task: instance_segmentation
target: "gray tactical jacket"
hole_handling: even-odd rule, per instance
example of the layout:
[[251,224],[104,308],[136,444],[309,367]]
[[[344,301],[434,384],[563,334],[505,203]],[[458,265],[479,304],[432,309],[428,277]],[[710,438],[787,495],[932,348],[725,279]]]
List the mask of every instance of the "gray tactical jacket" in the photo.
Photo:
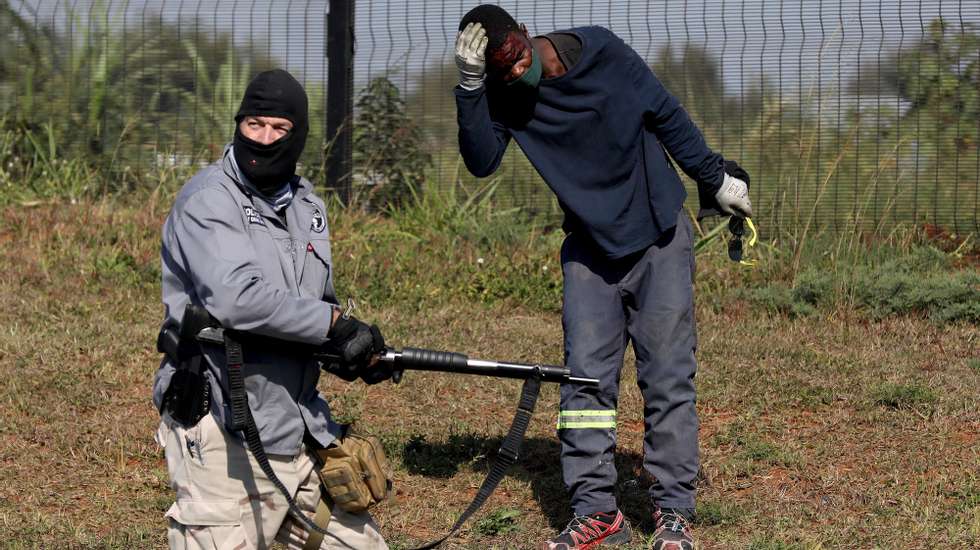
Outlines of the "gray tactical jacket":
[[[165,310],[164,327],[177,327],[189,300],[204,306],[224,327],[305,344],[325,343],[336,301],[333,284],[330,247],[324,203],[312,193],[312,184],[303,178],[285,214],[286,224],[249,184],[242,182],[228,145],[221,160],[201,170],[181,189],[162,229],[162,291]],[[296,456],[306,430],[324,447],[340,435],[340,427],[331,420],[328,404],[315,388],[320,374],[318,363],[290,348],[289,343],[250,342],[244,338],[245,357],[244,374],[249,403],[267,453]],[[232,419],[223,346],[205,346],[213,398],[211,412],[227,427]],[[153,398],[158,410],[175,368],[165,357],[154,379]]]

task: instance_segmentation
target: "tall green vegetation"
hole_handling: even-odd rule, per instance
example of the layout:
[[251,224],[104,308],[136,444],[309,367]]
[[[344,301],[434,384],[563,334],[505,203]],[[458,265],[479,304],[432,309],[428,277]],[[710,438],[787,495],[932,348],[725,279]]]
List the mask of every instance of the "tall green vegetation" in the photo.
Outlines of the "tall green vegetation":
[[427,151],[419,128],[408,115],[399,89],[387,77],[379,77],[372,80],[361,93],[357,106],[358,112],[354,128],[354,144],[353,159],[356,169],[356,174],[363,178],[370,203],[377,206],[400,206],[414,193],[421,192],[427,169],[431,163],[431,155]]
[[[908,40],[903,48],[863,61],[852,82],[830,86],[816,79],[778,88],[768,74],[743,75],[739,91],[725,86],[719,58],[700,46],[676,44],[660,49],[649,63],[702,129],[712,147],[743,165],[753,177],[752,194],[764,236],[788,242],[798,258],[810,237],[828,226],[886,232],[894,221],[945,225],[958,232],[974,232],[980,167],[978,152],[980,109],[980,34],[975,25],[956,26],[937,18],[918,40]],[[140,170],[192,167],[214,159],[231,136],[233,115],[244,87],[255,72],[280,64],[265,54],[265,44],[243,43],[196,20],[170,21],[156,15],[126,22],[99,4],[83,18],[62,7],[59,22],[32,19],[25,2],[15,9],[8,0],[0,0],[0,23],[9,31],[0,37],[0,111],[5,177],[33,175],[36,195],[56,194],[64,162],[86,183],[64,183],[68,195],[97,190],[120,190],[141,184]],[[485,185],[465,172],[457,153],[454,99],[455,67],[440,63],[417,75],[405,91],[383,78],[373,79],[360,96],[355,119],[355,175],[374,206],[401,204],[412,189],[443,192],[450,188],[476,190]],[[558,213],[554,198],[517,147],[510,148],[494,178],[494,202],[503,208],[520,207],[532,213]],[[316,145],[330,143],[321,124],[313,124],[301,171],[319,183],[325,157]],[[324,91],[318,85],[307,85],[313,120],[323,117]],[[32,194],[20,185],[18,201]]]
[[[0,2],[0,22],[11,31],[0,37],[0,112],[7,130],[44,137],[57,145],[58,154],[62,159],[76,158],[107,172],[106,184],[113,188],[126,186],[109,184],[141,169],[196,164],[213,160],[232,135],[234,114],[248,80],[259,71],[278,66],[278,61],[265,54],[265,45],[259,41],[234,41],[231,35],[194,20],[173,21],[149,14],[137,22],[121,20],[99,3],[83,17],[66,7],[62,22],[29,18],[29,7],[21,6],[20,12],[4,0]],[[313,118],[323,117],[323,91],[318,86],[307,86]],[[319,168],[320,151],[310,146],[303,162],[314,171]],[[310,143],[323,143],[322,125],[312,125]]]
[[880,74],[880,79],[857,78],[850,87],[857,92],[897,98],[907,106],[894,121],[882,130],[882,138],[892,142],[901,141],[903,136],[915,147],[904,150],[899,164],[915,176],[912,188],[904,191],[934,197],[935,207],[949,207],[950,218],[954,213],[968,219],[976,214],[978,186],[980,182],[980,76],[980,26],[970,23],[955,25],[944,19],[935,19],[929,25],[922,37],[908,46],[889,53],[873,70]]

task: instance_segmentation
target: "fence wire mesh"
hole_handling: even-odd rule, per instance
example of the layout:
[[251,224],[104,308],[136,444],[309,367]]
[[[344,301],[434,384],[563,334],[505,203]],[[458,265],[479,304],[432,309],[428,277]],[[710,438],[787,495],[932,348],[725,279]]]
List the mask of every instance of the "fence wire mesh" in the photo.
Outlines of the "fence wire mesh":
[[[752,175],[752,194],[757,216],[770,229],[812,221],[838,228],[858,226],[885,229],[898,222],[933,223],[958,233],[978,231],[980,163],[980,2],[969,0],[666,0],[658,2],[622,0],[497,1],[534,34],[584,25],[608,26],[646,59],[659,78],[681,100],[714,149],[739,162]],[[320,178],[329,137],[325,131],[327,61],[325,54],[327,1],[248,0],[1,1],[0,18],[8,32],[0,41],[0,105],[5,121],[18,120],[37,128],[61,151],[102,159],[118,169],[144,170],[162,165],[193,164],[212,160],[231,136],[234,112],[249,77],[262,68],[282,66],[297,74],[311,96],[312,133],[303,169]],[[415,1],[355,0],[355,108],[352,180],[355,193],[381,201],[398,201],[409,184],[429,193],[488,185],[465,174],[456,147],[453,47],[458,21],[477,2],[448,0]],[[492,180],[496,200],[547,215],[558,212],[553,198],[515,145]]]

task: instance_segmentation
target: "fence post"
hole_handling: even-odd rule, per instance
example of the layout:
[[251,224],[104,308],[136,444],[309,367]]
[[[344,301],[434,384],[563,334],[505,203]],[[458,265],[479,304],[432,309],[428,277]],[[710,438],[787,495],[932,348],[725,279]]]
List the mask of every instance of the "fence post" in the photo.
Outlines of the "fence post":
[[328,72],[326,116],[326,137],[328,141],[326,178],[328,187],[336,189],[343,203],[348,204],[351,196],[352,170],[353,112],[353,66],[354,44],[354,0],[330,0],[327,21],[327,46]]

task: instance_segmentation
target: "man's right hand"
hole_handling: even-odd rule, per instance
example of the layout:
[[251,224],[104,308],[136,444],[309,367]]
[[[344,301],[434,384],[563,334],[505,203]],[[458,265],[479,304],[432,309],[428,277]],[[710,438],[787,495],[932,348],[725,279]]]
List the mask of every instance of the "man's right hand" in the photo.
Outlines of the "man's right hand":
[[[350,364],[366,364],[370,359],[372,355],[379,353],[381,349],[376,349],[375,338],[371,326],[352,316],[338,316],[334,321],[327,335],[328,340],[324,345],[335,352],[343,362]],[[376,331],[379,338],[381,331]],[[383,348],[383,338],[381,338],[381,345]]]
[[485,30],[480,23],[470,23],[458,34],[455,49],[455,61],[460,73],[460,87],[466,90],[475,90],[483,86],[486,75],[486,68],[485,53],[488,41]]
[[389,365],[379,363],[378,357],[386,348],[383,336],[376,325],[368,325],[354,317],[341,315],[335,317],[324,346],[340,358],[342,372],[333,372],[348,381],[352,381],[358,377],[370,384],[378,383],[391,377],[393,371]]

